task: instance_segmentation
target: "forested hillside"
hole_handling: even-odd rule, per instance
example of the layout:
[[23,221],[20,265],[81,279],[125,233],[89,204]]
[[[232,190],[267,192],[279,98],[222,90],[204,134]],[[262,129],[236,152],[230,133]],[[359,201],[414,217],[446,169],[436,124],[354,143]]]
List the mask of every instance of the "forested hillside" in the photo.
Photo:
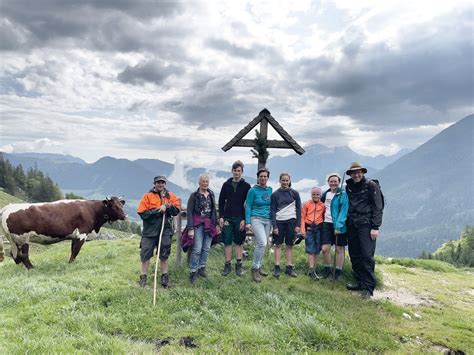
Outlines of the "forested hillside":
[[0,152],[0,188],[3,188],[5,192],[24,200],[32,202],[45,202],[54,201],[63,198],[63,195],[58,185],[47,175],[46,175],[36,167],[31,167],[25,172],[21,164],[15,167],[12,166],[9,161],[4,159],[2,154]]
[[420,258],[424,259],[434,259],[444,261],[460,267],[474,267],[474,226],[468,226],[461,233],[459,240],[452,240],[445,243],[433,253],[422,252]]

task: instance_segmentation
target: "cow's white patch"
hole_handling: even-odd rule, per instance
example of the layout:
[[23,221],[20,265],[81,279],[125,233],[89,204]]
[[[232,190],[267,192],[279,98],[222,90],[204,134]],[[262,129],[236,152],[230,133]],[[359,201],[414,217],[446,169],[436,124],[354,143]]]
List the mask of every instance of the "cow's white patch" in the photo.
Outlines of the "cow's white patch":
[[11,214],[21,210],[25,210],[32,206],[41,206],[47,204],[70,203],[81,201],[85,200],[59,200],[54,202],[34,203],[19,203],[11,204],[6,206],[0,211],[1,217],[1,223],[5,233],[9,234],[10,232],[8,228],[7,222],[8,218]]

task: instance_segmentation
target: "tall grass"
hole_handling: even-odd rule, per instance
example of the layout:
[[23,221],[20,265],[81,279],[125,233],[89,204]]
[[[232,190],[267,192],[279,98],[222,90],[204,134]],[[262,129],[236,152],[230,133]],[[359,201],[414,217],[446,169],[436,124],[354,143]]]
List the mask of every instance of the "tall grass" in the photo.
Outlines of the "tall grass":
[[[227,277],[219,276],[223,263],[222,248],[211,249],[208,269],[211,277],[207,280],[200,279],[194,288],[189,285],[187,268],[172,266],[170,272],[173,287],[167,290],[159,288],[156,307],[152,307],[152,289],[136,287],[139,272],[138,239],[127,240],[95,241],[86,244],[74,264],[67,264],[70,243],[63,243],[35,251],[31,257],[36,268],[29,272],[16,265],[9,259],[0,265],[1,282],[0,313],[0,352],[67,353],[81,351],[98,353],[147,352],[160,351],[173,353],[191,349],[207,352],[308,352],[321,351],[354,352],[367,351],[380,352],[397,350],[399,344],[384,326],[386,321],[397,316],[391,311],[386,312],[375,302],[367,302],[346,291],[342,281],[333,286],[329,281],[313,282],[303,272],[304,254],[300,246],[297,253],[299,277],[295,279],[283,276],[278,280],[268,276],[261,284],[252,283],[248,270],[250,261],[245,260],[246,274],[241,279],[232,274]],[[270,254],[266,256],[266,265],[271,266]]]

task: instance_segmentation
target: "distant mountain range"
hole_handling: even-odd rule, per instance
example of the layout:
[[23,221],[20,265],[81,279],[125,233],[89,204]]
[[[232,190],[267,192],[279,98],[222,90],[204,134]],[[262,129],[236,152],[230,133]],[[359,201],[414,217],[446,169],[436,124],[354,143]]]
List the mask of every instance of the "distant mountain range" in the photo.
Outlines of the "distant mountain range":
[[417,256],[424,250],[432,252],[447,240],[458,239],[461,231],[467,225],[474,225],[474,115],[470,115],[447,128],[412,152],[407,154],[374,175],[381,183],[387,201],[384,214],[383,233],[380,240],[378,251],[384,255],[393,256]]
[[[266,164],[272,173],[278,174],[284,171],[289,172],[293,181],[297,181],[304,178],[315,179],[322,185],[325,183],[325,179],[328,174],[334,172],[343,173],[351,162],[358,161],[363,163],[372,174],[398,159],[411,150],[403,149],[395,154],[390,156],[380,155],[372,157],[361,155],[355,152],[347,146],[336,147],[330,148],[323,145],[316,144],[304,148],[306,152],[302,155],[293,154],[283,157],[279,156],[271,157]],[[248,165],[248,169],[256,172],[257,165]]]
[[[388,256],[417,256],[424,250],[431,252],[435,250],[444,242],[451,239],[458,239],[460,231],[468,224],[474,224],[474,154],[473,127],[474,115],[470,115],[451,126],[412,152],[402,151],[392,156],[369,157],[358,154],[347,147],[330,148],[320,145],[305,146],[306,153],[301,156],[295,154],[284,157],[272,157],[267,164],[274,180],[281,171],[289,171],[294,182],[303,179],[317,179],[322,186],[327,174],[334,171],[342,173],[352,161],[360,161],[370,170],[368,175],[379,179],[387,201],[381,235],[378,244],[378,253]],[[206,168],[179,166],[155,159],[128,160],[104,157],[93,163],[89,164],[78,158],[56,154],[31,153],[13,154],[2,153],[13,165],[21,165],[26,169],[36,166],[51,177],[66,192],[73,192],[87,198],[102,198],[114,195],[124,196],[127,201],[127,212],[131,218],[137,218],[136,207],[142,195],[152,187],[153,177],[159,173],[169,177],[168,188],[186,201],[188,196],[196,187],[199,174],[206,172]],[[219,186],[230,174],[230,167],[228,171],[210,171],[215,186]],[[255,183],[256,165],[247,164],[245,168],[246,179],[251,185]],[[216,194],[220,190],[214,186]]]

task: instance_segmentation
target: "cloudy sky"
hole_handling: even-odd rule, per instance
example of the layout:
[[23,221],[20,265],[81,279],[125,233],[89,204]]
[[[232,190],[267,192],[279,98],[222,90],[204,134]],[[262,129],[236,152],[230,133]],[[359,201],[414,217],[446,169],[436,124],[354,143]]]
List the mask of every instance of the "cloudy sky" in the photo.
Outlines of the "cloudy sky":
[[[473,7],[470,1],[363,1],[342,0],[300,1],[208,1],[56,0],[0,0],[0,150],[10,152],[32,151],[70,154],[92,162],[105,155],[121,158],[157,158],[171,162],[177,159],[195,166],[224,167],[237,158],[250,162],[251,154],[247,148],[234,148],[225,154],[220,148],[263,109],[267,108],[300,145],[322,144],[330,146],[348,145],[358,153],[369,155],[392,154],[403,148],[414,148],[451,124],[473,112]],[[272,150],[272,156],[284,152]]]

